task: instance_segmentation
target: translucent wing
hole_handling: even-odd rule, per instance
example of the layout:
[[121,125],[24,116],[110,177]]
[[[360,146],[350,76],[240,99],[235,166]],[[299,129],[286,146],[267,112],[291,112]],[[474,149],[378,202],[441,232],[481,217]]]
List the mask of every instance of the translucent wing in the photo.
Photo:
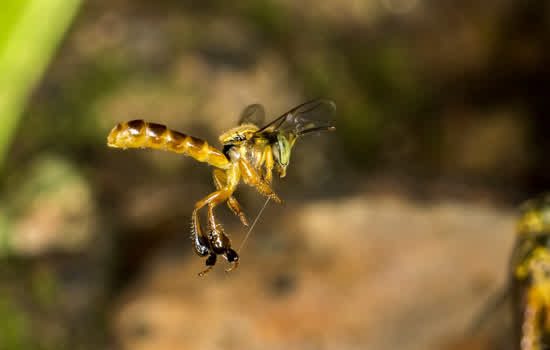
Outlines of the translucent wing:
[[317,99],[305,103],[298,106],[285,113],[262,128],[257,132],[276,132],[291,133],[300,136],[310,132],[321,131],[329,131],[335,129],[334,123],[331,120],[336,109],[334,102],[322,99]]
[[250,123],[259,126],[263,124],[265,120],[265,112],[264,107],[260,104],[253,104],[246,106],[240,114],[239,125]]

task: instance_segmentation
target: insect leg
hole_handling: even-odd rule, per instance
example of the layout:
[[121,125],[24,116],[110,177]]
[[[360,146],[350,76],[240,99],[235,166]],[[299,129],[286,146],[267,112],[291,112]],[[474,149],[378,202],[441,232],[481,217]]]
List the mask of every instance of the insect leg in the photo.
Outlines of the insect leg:
[[265,180],[267,184],[271,184],[272,180],[272,170],[274,165],[272,149],[271,146],[266,146],[265,153]]
[[543,316],[544,303],[541,299],[540,293],[534,288],[530,288],[527,293],[527,299],[523,317],[521,340],[521,349],[542,349],[541,338],[545,331],[543,328],[544,327],[541,319]]
[[212,250],[211,244],[209,239],[202,229],[198,215],[198,209],[195,209],[192,214],[192,229],[193,249],[196,254],[202,257],[208,255],[208,258],[206,260],[206,264],[207,268],[198,274],[201,277],[208,273],[215,264],[216,262],[216,254]]
[[208,267],[202,271],[198,273],[198,276],[201,277],[205,276],[213,267],[215,264],[217,259],[217,255],[214,253],[210,253],[210,254],[206,260],[205,265]]
[[[233,193],[239,181],[240,175],[240,170],[238,166],[233,166],[228,169],[226,174],[227,182],[221,189],[210,194],[195,204],[195,209],[193,213],[193,221],[196,228],[201,226],[197,226],[198,220],[198,211],[203,207],[208,205],[209,209],[208,217],[209,229],[208,241],[210,250],[210,255],[206,262],[209,267],[199,275],[203,275],[211,269],[216,260],[212,255],[223,254],[229,262],[236,262],[238,259],[238,255],[231,247],[231,243],[221,226],[216,222],[213,209],[217,205],[227,200]],[[234,264],[233,269],[236,267]]]
[[[230,209],[233,213],[239,217],[243,225],[249,227],[246,217],[244,213],[241,209],[239,204],[235,197],[232,194],[227,200],[227,204]],[[222,171],[216,168],[213,172],[213,180],[217,190],[219,190],[226,186],[227,178],[226,174]]]
[[251,165],[243,159],[240,159],[239,162],[243,178],[246,183],[254,187],[261,193],[270,198],[274,200],[279,204],[283,203],[282,202],[275,193],[274,193],[269,184],[262,180],[261,178]]
[[192,214],[192,222],[191,226],[194,252],[198,255],[202,257],[208,255],[211,251],[210,243],[207,236],[202,229],[198,215],[198,209],[195,209]]
[[238,264],[238,254],[231,247],[231,242],[229,238],[225,233],[221,225],[217,223],[214,214],[214,205],[209,205],[208,217],[210,236],[210,240],[213,251],[217,254],[223,254],[228,261],[234,264],[225,272],[229,272],[237,268]]
[[211,206],[215,206],[227,200],[235,190],[229,186],[225,186],[225,187],[208,195],[208,196],[199,201],[195,205],[195,209],[196,211],[207,205]]

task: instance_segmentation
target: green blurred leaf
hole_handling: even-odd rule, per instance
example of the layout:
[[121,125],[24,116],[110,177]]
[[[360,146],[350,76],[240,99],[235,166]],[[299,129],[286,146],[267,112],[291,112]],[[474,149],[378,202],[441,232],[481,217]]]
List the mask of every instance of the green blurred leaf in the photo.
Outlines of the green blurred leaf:
[[0,14],[0,119],[2,123],[0,130],[0,172],[4,164],[4,160],[19,119],[24,108],[26,101],[54,53],[63,35],[66,31],[82,0],[4,0]]

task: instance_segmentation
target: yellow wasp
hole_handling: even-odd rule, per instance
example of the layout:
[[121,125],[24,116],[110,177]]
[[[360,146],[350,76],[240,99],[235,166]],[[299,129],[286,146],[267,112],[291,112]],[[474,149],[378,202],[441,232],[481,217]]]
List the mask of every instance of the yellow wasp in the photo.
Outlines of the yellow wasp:
[[[108,146],[119,148],[150,148],[167,150],[188,155],[200,161],[205,162],[217,168],[213,172],[213,181],[217,190],[196,203],[192,216],[192,237],[196,254],[202,257],[208,256],[205,263],[207,268],[198,275],[203,276],[215,265],[218,255],[224,256],[227,261],[233,264],[227,271],[235,269],[238,265],[238,253],[232,249],[230,240],[214,216],[214,207],[225,201],[232,212],[236,214],[244,225],[248,226],[246,218],[233,194],[241,179],[264,195],[281,204],[281,201],[271,188],[272,170],[275,166],[281,178],[285,176],[292,148],[299,137],[312,132],[336,130],[334,126],[320,121],[332,115],[335,110],[335,104],[328,100],[314,100],[295,107],[261,128],[258,126],[265,115],[264,108],[258,104],[249,105],[242,111],[240,125],[220,135],[219,140],[223,146],[222,152],[200,139],[171,130],[163,125],[137,120],[121,123],[115,126],[108,136]],[[208,205],[208,235],[203,230],[198,217],[198,210]]]
[[515,327],[518,334],[518,345],[521,350],[540,350],[548,348],[550,344],[550,193],[529,201],[522,205],[522,213],[518,221],[516,242],[511,261],[511,286],[516,323]]
[[549,348],[550,342],[550,193],[530,200],[522,204],[516,228],[516,241],[511,255],[509,271],[509,281],[508,285],[492,297],[489,303],[476,318],[469,330],[470,335],[476,334],[486,322],[511,297],[515,334],[515,342],[513,348],[523,350],[541,350]]

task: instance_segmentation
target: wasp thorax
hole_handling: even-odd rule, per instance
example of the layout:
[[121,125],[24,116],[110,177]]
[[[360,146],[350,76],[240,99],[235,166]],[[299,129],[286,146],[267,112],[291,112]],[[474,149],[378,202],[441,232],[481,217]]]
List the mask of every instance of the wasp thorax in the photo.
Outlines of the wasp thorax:
[[258,131],[258,127],[252,124],[243,124],[228,131],[220,135],[219,139],[221,143],[225,145],[230,144],[238,144],[250,139],[251,139],[255,132]]

